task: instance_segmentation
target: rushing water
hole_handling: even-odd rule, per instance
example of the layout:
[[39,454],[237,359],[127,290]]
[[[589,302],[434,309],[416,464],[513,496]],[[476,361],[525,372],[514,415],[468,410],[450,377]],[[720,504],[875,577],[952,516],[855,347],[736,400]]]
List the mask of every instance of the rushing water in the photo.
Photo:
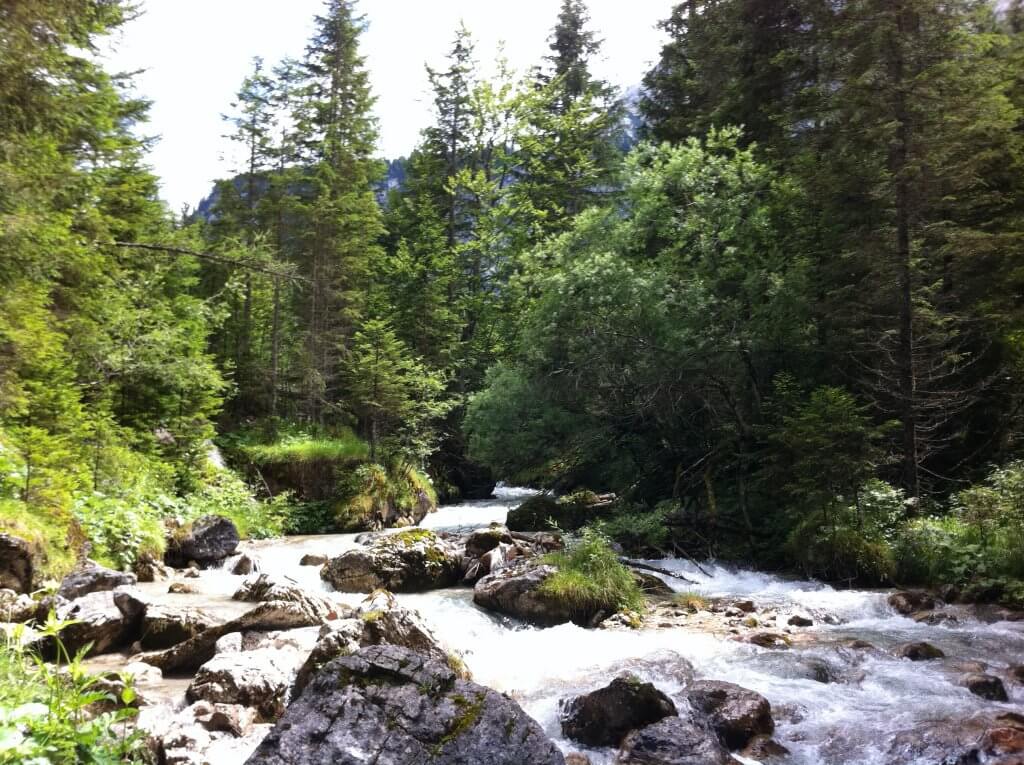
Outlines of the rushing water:
[[[581,749],[561,737],[557,719],[558,699],[604,686],[617,673],[627,669],[654,683],[683,706],[682,688],[691,677],[726,680],[760,692],[771,701],[777,725],[775,737],[792,752],[787,761],[796,765],[839,764],[887,765],[897,762],[933,765],[933,752],[914,760],[906,745],[893,744],[901,736],[915,746],[939,729],[959,725],[976,713],[1014,710],[1024,699],[1021,686],[1006,682],[1011,701],[1002,705],[975,697],[956,683],[969,662],[984,662],[994,674],[1024,660],[1024,623],[985,624],[969,619],[951,625],[927,626],[897,615],[887,605],[884,591],[837,591],[828,586],[710,564],[699,570],[689,562],[671,559],[657,564],[688,576],[696,585],[666,577],[668,585],[712,597],[746,597],[783,615],[799,612],[812,616],[815,626],[799,631],[802,639],[789,650],[768,650],[683,627],[624,630],[585,630],[570,624],[543,629],[524,626],[475,608],[468,587],[398,597],[400,602],[417,610],[449,648],[462,654],[476,681],[512,695],[567,752]],[[265,572],[287,575],[311,588],[326,589],[315,567],[298,565],[304,553],[336,554],[356,546],[355,535],[328,535],[249,544],[247,548]],[[505,519],[508,509],[523,499],[524,490],[499,489],[496,499],[444,507],[424,520],[423,527],[439,530],[467,530]],[[220,571],[204,572],[200,580],[206,607],[226,606],[238,580]],[[945,660],[917,663],[893,658],[888,652],[897,643],[924,639],[945,651]],[[612,750],[586,751],[595,764],[613,762]],[[878,651],[853,650],[847,644],[854,638],[871,642]],[[355,603],[360,595],[334,594],[340,601]],[[179,596],[196,605],[195,596]],[[823,673],[834,682],[820,682]]]

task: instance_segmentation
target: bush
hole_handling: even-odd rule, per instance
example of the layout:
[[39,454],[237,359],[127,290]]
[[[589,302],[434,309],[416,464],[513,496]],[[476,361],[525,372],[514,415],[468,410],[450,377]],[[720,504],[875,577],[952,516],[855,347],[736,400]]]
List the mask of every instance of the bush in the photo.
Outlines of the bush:
[[156,507],[146,502],[127,500],[95,493],[77,498],[74,508],[74,515],[84,534],[92,544],[90,556],[103,564],[116,569],[131,569],[140,557],[159,559],[163,555],[165,544],[164,522]]
[[60,579],[73,568],[76,558],[76,552],[83,540],[81,534],[69,513],[47,508],[33,508],[17,499],[0,499],[0,531],[25,539],[30,544],[37,572],[44,578]]
[[678,504],[672,502],[661,502],[654,509],[632,508],[618,512],[607,519],[595,523],[595,529],[619,545],[631,555],[641,555],[660,556],[665,555],[665,548],[671,543],[671,531],[668,520],[679,512]]
[[621,563],[606,537],[591,529],[584,529],[582,535],[568,546],[567,550],[546,555],[543,561],[557,567],[558,571],[543,582],[540,589],[541,594],[569,606],[570,611],[583,622],[598,611],[613,612],[642,609],[644,602],[643,595],[631,571]]
[[[42,636],[55,644],[61,661],[56,665],[47,664],[21,644],[20,627],[0,643],[0,765],[64,763],[102,763],[143,762],[144,743],[140,734],[127,735],[122,724],[137,713],[130,705],[136,700],[130,677],[122,676],[123,689],[117,695],[102,689],[99,678],[86,672],[79,656],[69,657],[57,637],[61,630],[74,622],[59,622],[52,614],[40,631]],[[114,711],[96,713],[96,704],[113,705]]]

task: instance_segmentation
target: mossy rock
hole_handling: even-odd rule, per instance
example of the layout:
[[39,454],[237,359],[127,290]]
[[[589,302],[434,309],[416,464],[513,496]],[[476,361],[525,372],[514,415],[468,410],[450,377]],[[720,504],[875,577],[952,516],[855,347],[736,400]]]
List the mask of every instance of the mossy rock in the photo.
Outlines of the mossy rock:
[[509,512],[506,524],[511,531],[549,531],[553,526],[563,531],[577,530],[595,518],[594,506],[582,497],[575,497],[559,501],[547,495],[536,495],[528,499],[519,506]]

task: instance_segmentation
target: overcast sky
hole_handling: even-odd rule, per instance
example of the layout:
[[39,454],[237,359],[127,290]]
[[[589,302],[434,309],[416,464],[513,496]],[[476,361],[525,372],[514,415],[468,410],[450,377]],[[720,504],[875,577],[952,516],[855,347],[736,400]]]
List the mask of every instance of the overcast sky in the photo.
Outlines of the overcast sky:
[[[142,0],[143,15],[114,36],[114,51],[107,56],[110,69],[144,71],[135,79],[139,93],[154,101],[146,134],[161,137],[150,158],[162,182],[162,194],[176,212],[184,204],[194,205],[208,192],[214,179],[230,175],[236,169],[221,114],[226,112],[255,55],[262,56],[268,64],[301,54],[324,0]],[[546,40],[561,5],[557,0],[364,0],[359,5],[371,24],[361,43],[370,69],[380,127],[382,155],[391,158],[408,154],[429,117],[424,62],[440,64],[461,18],[476,37],[478,59],[490,60],[503,40],[506,54],[515,69],[525,71],[547,53]],[[655,25],[671,12],[672,0],[590,0],[592,27],[605,42],[594,72],[620,86],[636,85],[659,53],[664,38]]]

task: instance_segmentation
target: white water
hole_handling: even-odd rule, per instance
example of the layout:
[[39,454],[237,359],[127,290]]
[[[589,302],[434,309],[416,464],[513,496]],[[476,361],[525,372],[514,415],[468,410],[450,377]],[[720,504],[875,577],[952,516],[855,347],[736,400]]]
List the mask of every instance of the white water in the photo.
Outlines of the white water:
[[[795,765],[891,765],[898,763],[933,765],[936,757],[891,750],[895,736],[912,731],[911,742],[926,740],[935,727],[956,725],[979,712],[1011,711],[1024,700],[1023,688],[1004,679],[1012,700],[1007,705],[981,700],[956,684],[966,661],[983,661],[997,675],[1009,664],[1024,663],[1024,624],[965,622],[947,627],[921,625],[893,613],[886,604],[886,592],[837,591],[825,585],[705,564],[706,575],[682,559],[656,562],[698,582],[695,586],[666,577],[668,585],[713,596],[750,598],[759,608],[772,607],[784,618],[795,611],[813,616],[816,625],[798,632],[812,638],[782,652],[764,649],[690,629],[586,630],[569,624],[545,629],[527,627],[480,610],[472,604],[472,590],[461,588],[398,597],[401,603],[417,609],[450,649],[462,654],[476,681],[513,696],[567,752],[581,749],[561,737],[557,719],[558,699],[605,686],[618,672],[629,669],[686,705],[681,692],[690,676],[731,681],[764,694],[772,704],[777,726],[775,737],[792,752],[786,761]],[[247,547],[264,572],[287,575],[312,588],[327,589],[315,567],[297,565],[304,553],[336,554],[356,546],[355,535],[331,535],[252,544]],[[504,520],[508,509],[522,500],[525,491],[505,489],[493,500],[444,507],[424,520],[423,527],[439,530],[465,530]],[[926,639],[946,652],[946,660],[914,663],[892,658],[886,652],[898,643]],[[227,597],[239,580],[220,572],[204,572],[201,582],[210,607]],[[825,666],[838,681],[825,684],[812,679],[812,668]],[[844,644],[854,638],[869,641],[881,651],[852,650]],[[613,762],[612,750],[587,751],[594,764]],[[340,601],[355,603],[363,596],[334,593]]]

